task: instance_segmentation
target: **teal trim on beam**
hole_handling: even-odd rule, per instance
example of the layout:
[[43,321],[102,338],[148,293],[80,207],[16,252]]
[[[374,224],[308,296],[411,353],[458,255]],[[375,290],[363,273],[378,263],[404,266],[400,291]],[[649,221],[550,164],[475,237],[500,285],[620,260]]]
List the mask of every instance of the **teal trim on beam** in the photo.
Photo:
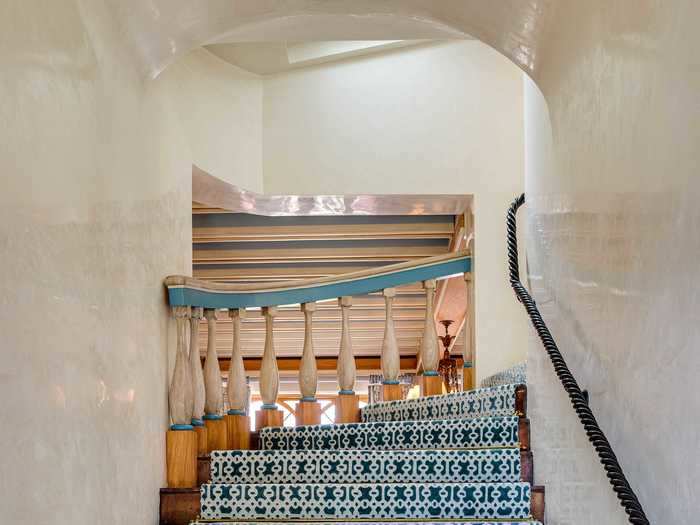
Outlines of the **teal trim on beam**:
[[195,429],[192,425],[180,424],[174,424],[169,428],[174,431],[190,431]]
[[381,382],[384,385],[397,385],[401,383],[397,380],[386,380]]
[[193,427],[204,426],[204,424],[202,420],[201,419],[193,418],[192,417],[191,424]]
[[226,413],[229,415],[236,415],[245,416],[246,414],[247,413],[243,410],[235,409],[231,409]]
[[463,365],[463,368],[471,368],[473,367],[472,362],[468,361],[465,361]]
[[216,414],[205,414],[203,417],[204,420],[220,420],[224,418],[220,415]]
[[423,374],[423,376],[432,377],[438,376],[439,375],[437,371],[424,371]]
[[265,403],[261,406],[262,409],[267,410],[275,410],[278,408],[276,404],[274,403],[269,404]]
[[272,306],[303,303],[330,299],[346,296],[356,296],[416,282],[471,272],[471,257],[465,256],[443,262],[396,271],[385,274],[339,282],[335,282],[300,288],[293,288],[273,291],[249,292],[236,292],[208,291],[186,286],[172,286],[168,288],[170,306],[197,306],[207,308],[239,308]]
[[340,390],[339,393],[341,395],[353,395],[356,393],[352,390]]

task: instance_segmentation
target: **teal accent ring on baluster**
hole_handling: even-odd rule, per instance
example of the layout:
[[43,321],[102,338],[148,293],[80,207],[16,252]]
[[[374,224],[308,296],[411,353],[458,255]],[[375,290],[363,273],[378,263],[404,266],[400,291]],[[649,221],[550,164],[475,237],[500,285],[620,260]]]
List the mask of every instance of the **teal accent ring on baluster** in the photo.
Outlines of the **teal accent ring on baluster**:
[[191,423],[192,426],[195,427],[199,427],[204,426],[204,424],[202,420],[197,418],[192,418]]
[[172,425],[171,425],[170,429],[174,431],[179,431],[194,430],[194,428],[192,425],[180,424],[174,424]]
[[463,368],[471,368],[473,367],[473,363],[470,361],[465,361],[463,365]]
[[269,404],[265,403],[264,403],[261,408],[267,410],[275,410],[278,408],[276,404],[274,403]]
[[305,396],[301,398],[302,403],[303,402],[315,402],[316,400],[317,399],[313,396]]
[[423,374],[423,376],[432,377],[437,376],[439,375],[437,371],[424,371]]
[[247,413],[243,410],[235,409],[231,409],[226,413],[229,415],[234,415],[245,416],[246,414]]
[[386,380],[382,381],[383,386],[384,385],[397,385],[401,383],[397,380]]
[[344,395],[353,395],[356,393],[352,390],[341,390],[340,389],[339,394]]
[[204,420],[221,420],[222,418],[222,416],[217,414],[205,414],[203,417]]

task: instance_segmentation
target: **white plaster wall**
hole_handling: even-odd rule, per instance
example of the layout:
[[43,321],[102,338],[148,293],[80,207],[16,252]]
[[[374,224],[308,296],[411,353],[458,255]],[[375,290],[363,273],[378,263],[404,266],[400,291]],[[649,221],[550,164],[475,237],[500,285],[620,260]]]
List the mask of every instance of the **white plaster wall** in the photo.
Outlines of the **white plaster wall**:
[[[531,330],[527,360],[528,386],[528,412],[531,423],[532,448],[535,459],[535,483],[546,486],[546,512],[547,523],[559,525],[569,524],[584,525],[623,525],[628,521],[608,483],[606,476],[569,400],[535,331]],[[540,181],[552,176],[552,132],[547,104],[541,92],[529,77],[524,77],[525,175],[529,190]],[[537,273],[540,267],[532,261],[539,261],[537,253],[530,251],[529,256],[531,262],[527,285],[538,301],[538,306],[547,323],[557,316],[557,306],[543,287],[543,275]],[[533,230],[538,218],[529,216],[526,207],[519,212],[519,227],[527,232],[528,219]],[[569,357],[570,346],[562,347],[565,357]],[[525,251],[525,244],[521,244],[521,251]]]
[[169,325],[162,283],[164,275],[189,271],[191,262],[190,159],[187,141],[158,85],[144,82],[123,43],[123,34],[99,1],[0,2],[0,247],[2,270],[0,277],[0,396],[2,400],[0,438],[0,523],[75,525],[157,524],[158,488],[164,484],[164,434],[167,423],[167,385]]
[[264,77],[264,186],[266,193],[317,194],[358,193],[474,193],[476,242],[477,365],[479,377],[484,377],[525,359],[527,326],[507,283],[503,218],[508,202],[523,189],[523,136],[522,73],[505,58],[478,41],[464,41],[446,44],[421,46]]
[[223,61],[201,47],[181,57],[166,69],[159,77],[158,81],[172,101],[172,106],[178,115],[182,132],[187,138],[193,162],[207,172],[227,182],[252,191],[262,192],[262,78]]
[[[551,144],[532,142],[535,152],[526,165],[528,248],[531,282],[554,336],[582,387],[589,390],[592,406],[653,523],[684,523],[696,521],[700,508],[696,488],[700,482],[700,462],[698,454],[700,398],[696,387],[700,371],[697,266],[700,250],[698,197],[700,193],[700,90],[697,21],[700,17],[700,4],[693,0],[666,2],[608,1],[578,2],[574,0],[558,3],[551,31],[542,34],[536,80],[547,102],[551,126]],[[589,448],[574,426],[573,413],[550,374],[551,365],[541,365],[541,344],[531,348],[532,410],[537,479],[548,482],[549,524],[624,523],[608,495],[598,489],[602,481]],[[526,118],[526,129],[539,128],[546,137],[538,94],[526,91],[526,105],[534,119]],[[549,154],[551,162],[537,162]]]

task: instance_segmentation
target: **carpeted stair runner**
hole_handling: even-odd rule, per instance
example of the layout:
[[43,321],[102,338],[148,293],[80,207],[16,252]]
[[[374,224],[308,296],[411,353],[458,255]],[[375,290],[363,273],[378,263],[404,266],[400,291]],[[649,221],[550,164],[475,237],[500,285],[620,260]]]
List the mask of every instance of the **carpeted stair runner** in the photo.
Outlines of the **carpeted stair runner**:
[[268,427],[260,431],[261,448],[267,450],[344,450],[349,449],[382,450],[437,449],[506,447],[517,445],[519,418],[511,416],[468,419],[355,423],[331,425],[289,427]]
[[211,482],[201,487],[201,519],[207,522],[223,523],[316,523],[370,522],[383,525],[399,520],[405,523],[449,523],[496,524],[537,524],[531,517],[531,486],[523,480],[519,434],[518,386],[504,385],[498,387],[442,396],[375,404],[362,410],[363,423],[282,428],[265,428],[260,433],[261,450],[241,451],[214,451],[211,456]]
[[211,456],[211,476],[219,483],[285,483],[298,484],[321,483],[438,483],[446,480],[463,483],[480,482],[516,482],[521,480],[520,450],[516,448],[469,450],[421,450],[399,451],[344,450],[340,451],[324,450],[286,451],[282,453],[276,450],[256,451],[214,451]]
[[502,385],[492,388],[484,388],[436,396],[432,396],[415,399],[376,403],[361,409],[362,422],[381,421],[406,421],[440,419],[469,418],[495,416],[506,416],[515,415],[517,411],[516,392],[522,385]]

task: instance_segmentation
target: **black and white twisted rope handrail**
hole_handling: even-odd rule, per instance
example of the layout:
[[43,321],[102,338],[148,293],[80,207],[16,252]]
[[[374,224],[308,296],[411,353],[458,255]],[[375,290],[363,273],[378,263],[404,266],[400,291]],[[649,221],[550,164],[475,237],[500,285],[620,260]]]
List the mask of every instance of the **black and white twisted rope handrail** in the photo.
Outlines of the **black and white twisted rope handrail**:
[[519,273],[516,214],[525,201],[525,196],[523,193],[512,202],[507,214],[507,237],[510,283],[518,299],[523,305],[549,356],[557,375],[570,399],[571,403],[579,418],[605,469],[607,476],[631,523],[637,525],[649,525],[649,521],[636,495],[630,485],[609,442],[598,424],[577,382],[568,367],[537,307],[535,302],[520,280]]

